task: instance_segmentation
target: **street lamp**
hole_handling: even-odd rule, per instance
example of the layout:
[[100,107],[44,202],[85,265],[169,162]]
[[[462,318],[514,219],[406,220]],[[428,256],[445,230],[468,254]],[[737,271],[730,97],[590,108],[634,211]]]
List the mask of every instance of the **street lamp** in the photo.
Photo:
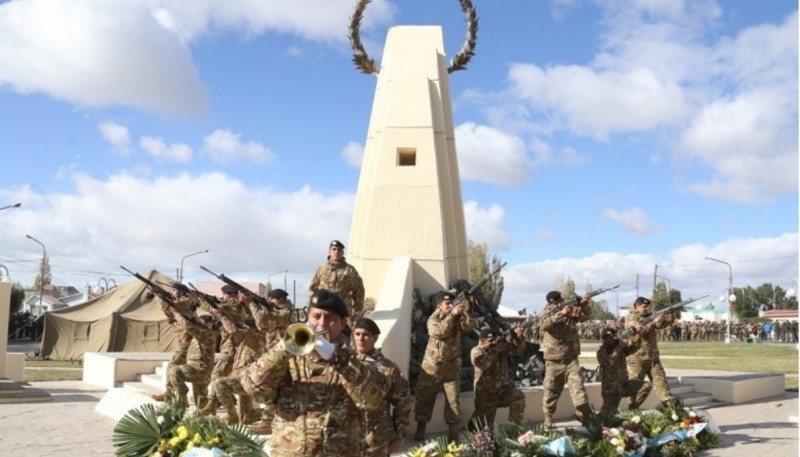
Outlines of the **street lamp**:
[[0,268],[5,271],[4,272],[3,274],[0,274],[0,282],[10,282],[10,275],[8,270],[6,266],[1,264],[0,263]]
[[[93,289],[94,294],[98,295],[106,292],[117,286],[115,281],[113,278],[109,279],[102,277],[98,280],[97,286]],[[100,283],[104,283],[104,287],[101,287]],[[109,285],[113,282],[113,286]]]
[[705,257],[705,259],[724,264],[728,266],[729,272],[729,285],[726,297],[720,297],[721,301],[726,298],[727,298],[727,323],[725,343],[730,345],[731,341],[730,331],[731,329],[731,303],[736,301],[736,297],[733,293],[732,278],[732,267],[730,263],[724,261],[709,257]]
[[0,211],[3,210],[11,208],[17,208],[21,206],[21,203],[16,203],[14,204],[1,207],[0,206]]
[[207,249],[205,250],[204,250],[185,255],[181,260],[179,272],[178,277],[178,282],[181,283],[183,278],[183,272],[184,260],[189,257],[205,253],[207,253],[210,251]]
[[[288,273],[288,270],[283,270],[268,274],[267,279],[267,292],[271,291],[272,290],[272,286],[270,280],[271,277],[275,275],[283,273],[284,274]],[[286,287],[285,284],[284,287]]]
[[40,267],[40,277],[39,298],[39,302],[38,313],[37,317],[40,317],[42,313],[42,300],[44,284],[45,279],[44,275],[44,271],[46,255],[46,250],[45,246],[42,242],[28,234],[25,234],[27,238],[32,240],[42,246],[43,250],[43,255]]

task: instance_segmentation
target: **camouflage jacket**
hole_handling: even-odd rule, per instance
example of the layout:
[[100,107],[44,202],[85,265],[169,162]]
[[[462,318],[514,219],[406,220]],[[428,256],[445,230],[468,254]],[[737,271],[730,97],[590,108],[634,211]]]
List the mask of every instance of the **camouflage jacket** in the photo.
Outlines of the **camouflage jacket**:
[[[219,320],[221,324],[220,334],[221,334],[220,353],[235,354],[236,351],[237,341],[231,336],[242,327],[247,316],[246,311],[236,298],[230,297],[219,305],[222,313]],[[230,319],[226,316],[230,316],[233,320]]]
[[[567,316],[558,311],[553,314],[546,315],[539,320],[538,324],[542,332],[543,342],[543,350],[545,360],[557,361],[570,361],[578,358],[580,351],[580,341],[578,331],[577,323],[587,320],[589,316],[589,306],[577,307],[572,308],[574,314]],[[547,307],[544,312],[549,312]]]
[[232,368],[231,376],[236,376],[240,375],[242,371],[257,360],[263,354],[265,347],[265,342],[262,333],[256,331],[238,330],[232,336],[237,341],[237,346]]
[[462,332],[472,330],[476,322],[469,312],[465,312],[457,316],[451,313],[441,313],[437,310],[428,318],[427,325],[429,336],[421,367],[428,374],[435,377],[445,379],[456,379],[460,375],[462,343]]
[[347,347],[348,337],[343,333],[333,342],[337,347],[336,358],[347,363],[337,366],[324,360],[314,351],[307,355],[298,357],[286,352],[282,345],[278,345],[258,359],[242,376],[242,384],[247,392],[261,392],[268,402],[272,399],[276,402],[272,436],[270,440],[271,457],[306,456],[338,456],[357,455],[363,435],[360,420],[360,410],[373,410],[379,407],[386,392],[382,376],[373,364],[359,361],[353,350]]
[[[629,354],[628,360],[641,362],[648,361],[659,361],[660,355],[657,343],[658,337],[658,330],[672,324],[670,320],[665,316],[658,325],[653,321],[645,325],[643,332],[635,334],[629,338],[629,342],[636,346],[636,350]],[[625,329],[636,327],[644,316],[632,309],[625,319]]]
[[344,301],[347,306],[351,316],[361,316],[364,312],[364,307],[365,291],[362,279],[356,269],[344,260],[336,262],[329,261],[319,266],[311,280],[309,285],[309,289],[312,293],[323,288],[329,290],[340,296]]
[[404,378],[399,367],[395,363],[388,359],[376,348],[368,354],[359,354],[358,359],[368,362],[374,363],[383,377],[387,391],[379,408],[373,411],[361,410],[361,417],[365,430],[366,448],[372,448],[380,447],[395,439],[403,439],[410,422],[410,390],[408,381]]
[[217,332],[210,329],[204,329],[190,324],[186,329],[187,333],[191,334],[193,339],[188,349],[186,363],[203,371],[210,377],[215,364],[215,356],[217,337]]
[[[186,327],[192,325],[183,316],[180,311],[174,309],[170,304],[163,300],[160,300],[161,308],[164,314],[174,326],[176,333],[182,334],[186,331]],[[196,316],[195,308],[195,302],[190,298],[185,296],[173,301],[177,308],[188,315]]]
[[601,369],[602,382],[609,385],[614,384],[621,384],[628,380],[628,375],[626,361],[627,354],[634,350],[635,346],[628,346],[624,347],[619,341],[611,347],[605,344],[601,344],[596,354],[597,361]]
[[249,309],[255,320],[257,327],[265,336],[265,348],[270,349],[285,336],[285,332],[289,325],[291,313],[294,307],[291,301],[287,299],[285,307],[279,308],[270,305],[266,307],[252,302],[248,304]]
[[476,393],[481,392],[499,392],[509,384],[509,360],[514,357],[521,354],[525,348],[525,341],[520,338],[514,338],[511,342],[507,343],[506,347],[501,350],[496,346],[488,348],[481,347],[480,343],[472,349],[470,356],[474,369],[474,389]]

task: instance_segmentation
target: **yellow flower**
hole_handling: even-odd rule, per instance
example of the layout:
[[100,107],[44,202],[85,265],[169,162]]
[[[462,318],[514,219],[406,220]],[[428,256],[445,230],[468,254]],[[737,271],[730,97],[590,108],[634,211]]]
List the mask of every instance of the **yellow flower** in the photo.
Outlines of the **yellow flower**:
[[189,433],[187,428],[183,425],[182,424],[179,428],[178,426],[177,432],[178,436],[182,439],[186,439],[187,438]]
[[170,447],[176,447],[181,443],[182,439],[178,436],[175,436],[169,440],[168,443]]
[[196,432],[192,440],[193,443],[198,444],[202,443],[202,437],[199,432]]
[[444,454],[443,457],[456,457],[456,455],[450,452],[448,452]]
[[208,443],[212,445],[212,446],[217,444],[220,443],[220,439],[217,435],[210,440],[209,441]]

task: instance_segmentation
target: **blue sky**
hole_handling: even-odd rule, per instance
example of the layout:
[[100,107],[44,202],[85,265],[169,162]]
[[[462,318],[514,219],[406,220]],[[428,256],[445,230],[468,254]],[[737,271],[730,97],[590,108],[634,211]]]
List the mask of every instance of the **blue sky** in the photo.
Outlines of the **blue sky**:
[[[266,280],[267,275],[285,270],[302,303],[309,278],[324,257],[329,239],[348,240],[360,162],[376,81],[353,68],[346,30],[355,0],[234,1],[24,0],[0,3],[0,206],[22,201],[22,207],[0,211],[0,263],[22,284],[32,284],[42,247],[24,237],[28,233],[47,245],[56,284],[93,285],[102,277],[125,283],[118,266],[175,273],[183,256],[209,248],[209,253],[185,259],[184,276],[190,280],[208,280],[199,264],[243,280]],[[450,75],[468,236],[507,261],[505,304],[511,308],[540,307],[545,293],[570,276],[580,289],[621,284],[618,295],[606,297],[611,304],[632,302],[638,276],[645,296],[655,268],[685,295],[720,295],[728,283],[727,267],[704,259],[708,256],[730,262],[736,287],[766,283],[798,288],[798,6],[792,2],[759,0],[473,1],[480,20],[476,55],[466,71]],[[362,33],[368,53],[379,63],[387,28],[394,25],[443,25],[448,58],[460,47],[465,27],[457,0],[374,0],[367,9]]]

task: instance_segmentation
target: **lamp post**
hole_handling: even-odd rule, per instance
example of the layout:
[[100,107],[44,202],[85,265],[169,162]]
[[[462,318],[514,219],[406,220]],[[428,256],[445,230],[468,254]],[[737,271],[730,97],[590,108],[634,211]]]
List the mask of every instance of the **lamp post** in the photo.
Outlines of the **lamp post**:
[[39,296],[39,300],[38,313],[37,317],[40,317],[42,313],[42,300],[44,284],[45,279],[44,274],[44,270],[46,255],[46,250],[45,246],[42,242],[28,234],[26,234],[26,237],[39,244],[43,249],[43,255],[40,267],[40,275]]
[[183,278],[183,272],[184,260],[189,257],[210,252],[208,251],[210,250],[206,249],[204,250],[185,255],[181,260],[180,267],[178,275],[178,282],[181,283]]
[[[109,279],[102,277],[98,281],[98,283],[93,292],[97,295],[107,292],[117,286],[115,281],[113,278]],[[100,287],[102,282],[106,287]],[[113,282],[113,286],[109,285]]]
[[0,265],[0,269],[4,270],[4,274],[0,274],[0,282],[10,282],[10,275],[8,270],[6,266],[1,264]]
[[0,207],[0,211],[3,210],[11,208],[17,208],[21,206],[21,203],[15,203],[15,204],[3,206],[4,207]]
[[709,257],[705,257],[705,259],[724,264],[728,266],[729,272],[729,285],[727,293],[728,294],[725,298],[727,302],[727,322],[725,343],[730,345],[731,341],[730,331],[731,329],[731,303],[736,301],[736,297],[733,293],[732,278],[732,267],[730,263],[717,259]]
[[283,270],[268,274],[267,279],[267,292],[271,291],[272,290],[272,286],[270,280],[271,277],[275,275],[283,273],[284,274],[288,273],[288,270]]

